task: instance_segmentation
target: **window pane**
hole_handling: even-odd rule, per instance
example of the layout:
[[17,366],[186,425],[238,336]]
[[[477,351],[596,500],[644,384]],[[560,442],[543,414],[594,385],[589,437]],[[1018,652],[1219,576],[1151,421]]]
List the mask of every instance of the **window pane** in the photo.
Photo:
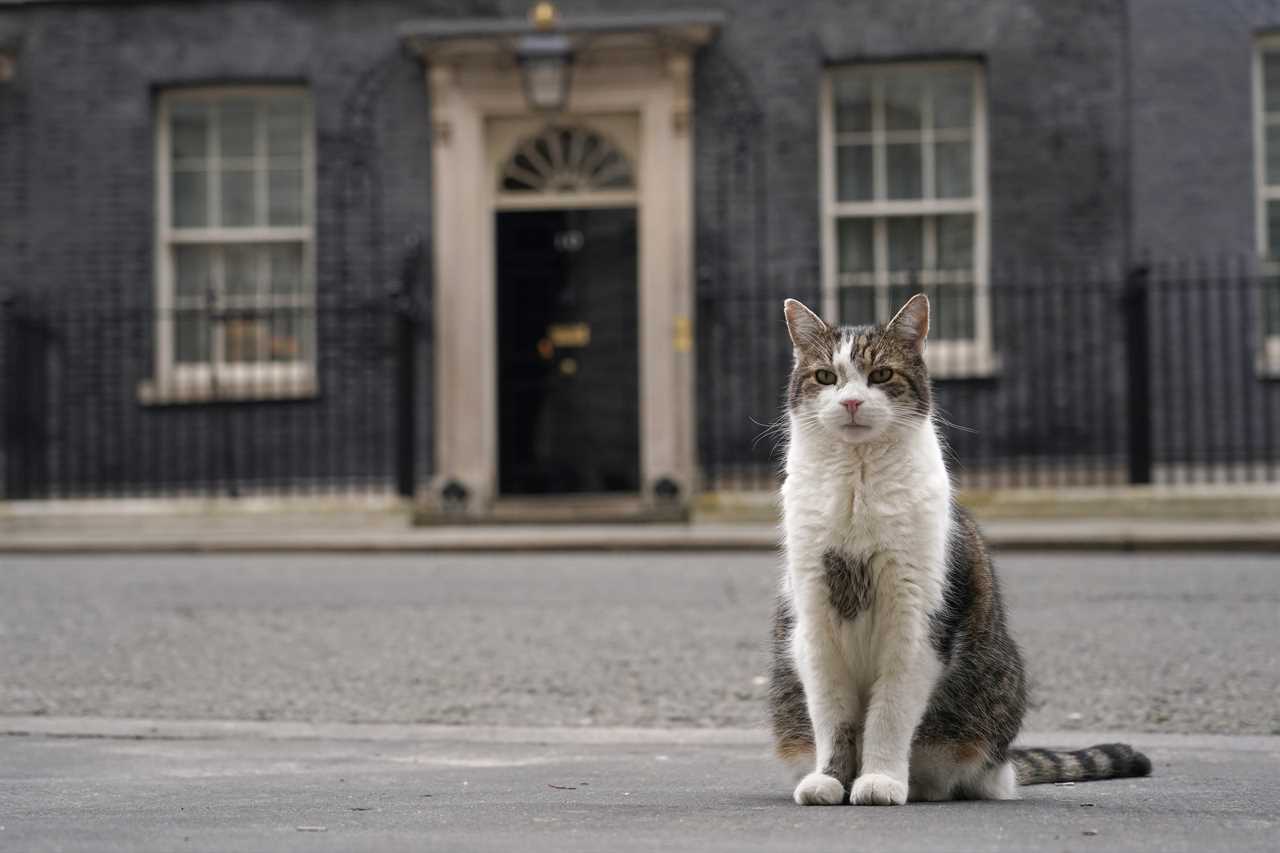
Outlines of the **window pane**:
[[933,116],[934,127],[943,129],[970,128],[973,122],[973,106],[972,101],[973,73],[966,71],[943,71],[932,74]]
[[266,357],[267,321],[257,314],[247,316],[242,313],[227,318],[224,323],[225,361],[233,363],[242,363],[262,361]]
[[894,217],[888,219],[889,267],[890,271],[919,271],[923,265],[923,220],[918,217]]
[[174,247],[175,296],[179,300],[188,301],[195,300],[204,301],[214,286],[211,265],[211,250],[204,246],[187,246],[183,245]]
[[1265,132],[1266,184],[1271,185],[1280,185],[1280,125],[1266,124]]
[[853,273],[874,271],[874,265],[873,219],[843,219],[838,222],[838,271],[842,273]]
[[974,253],[974,218],[970,215],[947,215],[936,217],[937,236],[937,258],[936,267],[941,270],[972,270]]
[[1280,112],[1280,52],[1268,52],[1263,54],[1264,98],[1266,112]]
[[272,169],[269,173],[268,188],[269,198],[268,225],[297,225],[303,223],[302,208],[302,171],[293,169],[283,170]]
[[256,223],[254,199],[254,175],[252,171],[235,170],[221,172],[221,202],[222,208],[220,224],[225,227],[234,227],[251,226]]
[[939,198],[966,198],[972,195],[972,153],[969,141],[940,143],[935,145],[935,173],[936,183],[935,196]]
[[259,291],[258,284],[259,268],[258,264],[260,250],[250,246],[233,245],[225,247],[223,256],[224,268],[224,292],[229,297],[256,297]]
[[1272,259],[1280,259],[1280,201],[1267,201],[1267,210],[1268,257]]
[[871,103],[870,78],[866,75],[839,75],[834,81],[835,117],[835,128],[837,133],[848,132],[867,132],[871,130]]
[[923,74],[915,71],[887,72],[884,76],[884,102],[886,129],[891,130],[916,130],[922,127]]
[[230,158],[250,158],[254,156],[254,145],[255,105],[253,100],[245,98],[229,98],[221,101],[218,106],[219,112],[219,133],[220,155],[224,160]]
[[267,289],[271,295],[297,295],[301,293],[301,275],[303,248],[301,244],[271,246],[270,252],[270,277]]
[[176,227],[202,227],[207,225],[208,198],[207,193],[207,173],[200,171],[179,171],[172,174],[171,190],[172,224]]
[[175,101],[170,107],[170,120],[171,154],[173,160],[201,159],[207,156],[208,128],[208,109],[205,103]]
[[890,144],[885,147],[887,159],[887,196],[892,199],[918,199],[922,197],[922,148],[921,144]]
[[269,348],[269,359],[273,361],[297,361],[302,359],[302,333],[303,327],[302,312],[295,310],[276,310],[272,315]]
[[875,288],[870,286],[847,286],[839,289],[840,311],[840,321],[849,324],[863,324],[874,323],[877,319],[875,309]]
[[202,311],[177,311],[174,316],[174,358],[177,363],[201,363],[210,361],[209,336],[209,327],[207,315]]
[[872,161],[872,147],[865,145],[842,145],[837,147],[837,200],[844,201],[870,200],[873,196]]
[[1263,280],[1262,284],[1263,312],[1263,323],[1264,333],[1268,336],[1280,336],[1280,278],[1271,277]]
[[272,158],[288,158],[294,160],[300,159],[303,146],[303,100],[299,98],[276,98],[267,103],[267,129],[268,155]]
[[971,339],[976,336],[975,317],[975,288],[971,285],[948,284],[931,288],[928,294],[931,301],[930,336],[938,340],[956,340]]

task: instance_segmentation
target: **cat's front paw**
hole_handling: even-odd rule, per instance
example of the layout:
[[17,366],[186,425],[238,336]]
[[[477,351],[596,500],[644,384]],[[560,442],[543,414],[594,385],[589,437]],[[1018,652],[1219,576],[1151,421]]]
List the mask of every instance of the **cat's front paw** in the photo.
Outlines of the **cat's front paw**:
[[876,773],[868,773],[859,777],[854,781],[851,794],[851,803],[858,805],[902,805],[906,803],[908,790],[906,783],[884,774]]
[[809,774],[802,779],[795,789],[794,794],[795,802],[800,805],[839,805],[843,803],[845,793],[843,784],[837,779],[831,776],[815,772]]

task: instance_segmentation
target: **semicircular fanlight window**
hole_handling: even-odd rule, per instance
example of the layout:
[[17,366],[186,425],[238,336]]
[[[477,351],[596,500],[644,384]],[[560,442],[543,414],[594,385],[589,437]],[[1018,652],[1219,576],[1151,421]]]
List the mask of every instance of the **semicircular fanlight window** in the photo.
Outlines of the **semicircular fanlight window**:
[[567,193],[634,190],[633,170],[626,156],[599,133],[581,126],[548,125],[539,132],[521,141],[504,165],[500,179],[500,189],[505,192]]

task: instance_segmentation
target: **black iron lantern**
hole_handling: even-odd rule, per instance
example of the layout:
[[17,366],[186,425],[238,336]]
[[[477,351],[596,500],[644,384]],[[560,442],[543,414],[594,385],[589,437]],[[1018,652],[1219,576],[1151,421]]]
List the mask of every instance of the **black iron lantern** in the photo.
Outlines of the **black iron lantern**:
[[551,2],[539,2],[530,10],[530,21],[539,32],[521,37],[517,46],[517,57],[521,70],[526,100],[532,109],[542,112],[557,112],[563,110],[568,99],[573,59],[571,43],[567,36],[553,31],[558,21],[558,12]]
[[526,99],[532,109],[542,112],[557,112],[563,110],[568,100],[573,58],[570,42],[566,35],[553,33],[538,33],[521,37],[518,47],[518,60],[520,65]]

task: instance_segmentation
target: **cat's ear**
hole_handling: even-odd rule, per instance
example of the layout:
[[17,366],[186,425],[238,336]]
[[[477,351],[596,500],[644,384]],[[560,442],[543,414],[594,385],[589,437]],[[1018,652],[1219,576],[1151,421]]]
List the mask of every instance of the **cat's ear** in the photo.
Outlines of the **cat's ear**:
[[798,349],[811,349],[820,342],[829,329],[825,322],[815,313],[796,299],[787,299],[784,303],[784,310],[788,331],[794,346]]
[[929,301],[922,292],[912,296],[902,307],[886,327],[917,352],[923,352],[929,328],[930,310]]

